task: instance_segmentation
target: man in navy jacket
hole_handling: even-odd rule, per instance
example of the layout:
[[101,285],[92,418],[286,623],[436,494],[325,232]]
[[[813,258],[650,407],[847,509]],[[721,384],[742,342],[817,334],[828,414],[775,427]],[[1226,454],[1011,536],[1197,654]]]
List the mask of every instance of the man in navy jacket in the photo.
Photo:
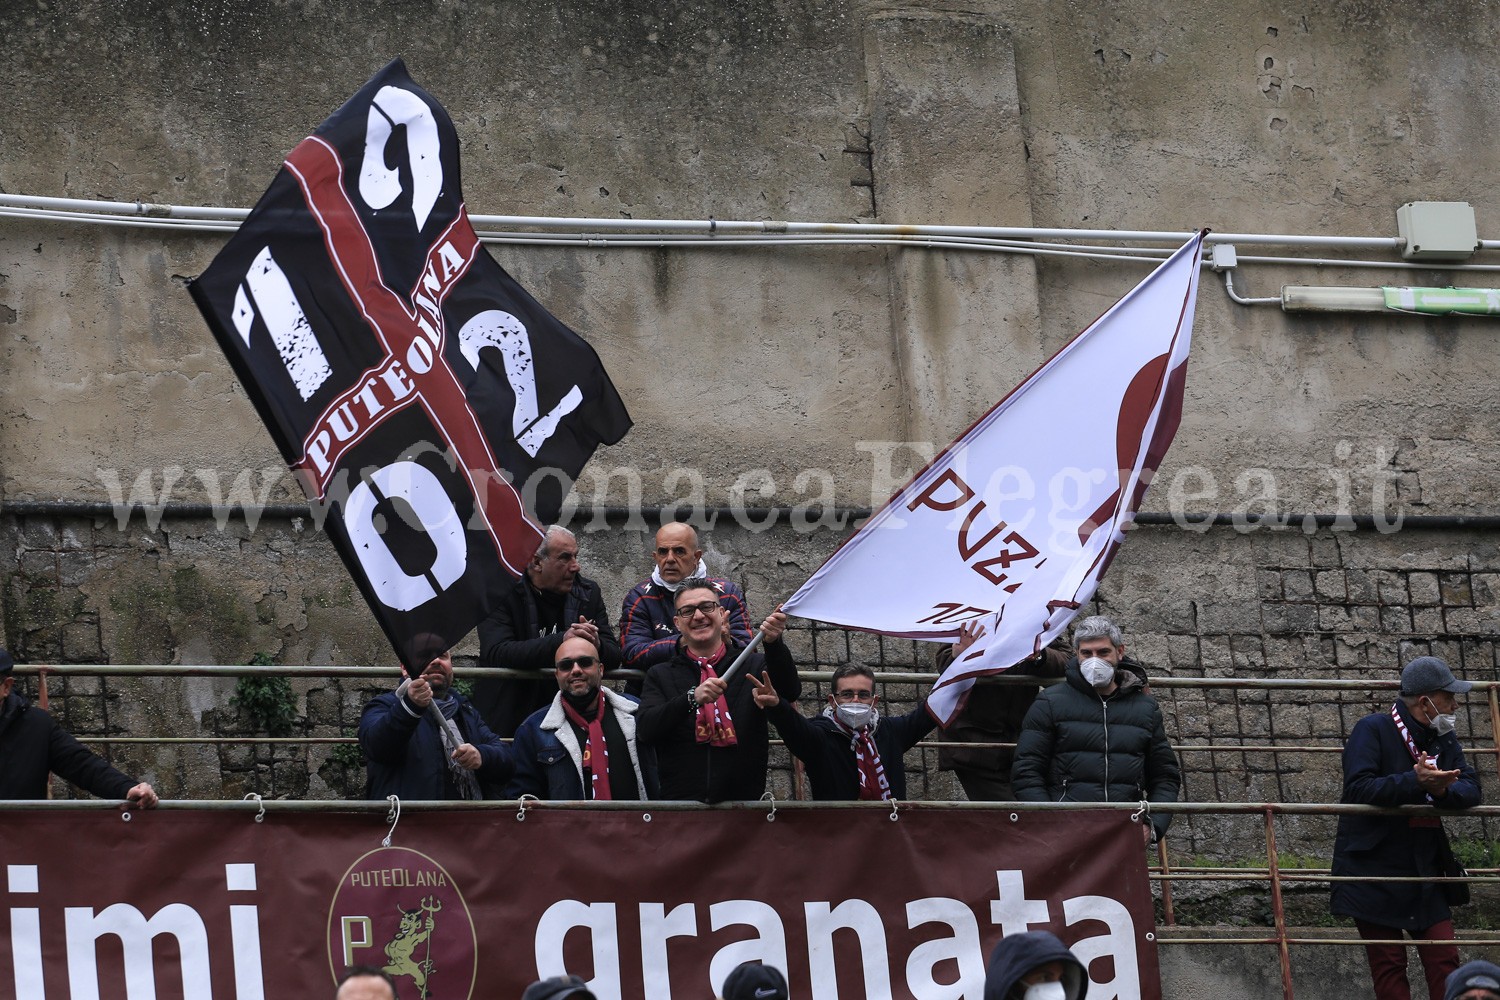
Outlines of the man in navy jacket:
[[603,687],[604,666],[598,650],[588,640],[575,637],[564,640],[557,650],[554,666],[559,691],[550,705],[535,712],[520,725],[511,748],[516,761],[516,774],[505,790],[507,799],[529,794],[544,800],[646,800],[656,792],[655,768],[649,753],[643,761],[636,738],[637,699]]
[[[420,675],[403,683],[395,692],[378,696],[367,705],[360,719],[359,740],[367,760],[366,799],[382,799],[394,794],[404,799],[425,800],[500,798],[500,790],[515,770],[511,750],[488,728],[472,704],[452,688],[453,668],[448,650],[429,649],[418,655],[427,662]],[[434,708],[457,729],[457,739],[446,736],[434,716]]]
[[[1343,751],[1344,788],[1341,801],[1386,807],[1429,804],[1441,810],[1460,810],[1480,804],[1481,793],[1476,773],[1467,762],[1453,729],[1457,695],[1471,690],[1472,683],[1456,679],[1444,661],[1426,655],[1412,661],[1402,670],[1400,696],[1389,710],[1367,716],[1354,725]],[[1446,977],[1458,967],[1459,960],[1444,882],[1336,882],[1332,891],[1332,913],[1352,917],[1362,938],[1438,941],[1418,946],[1431,998],[1442,998]],[[1341,815],[1335,841],[1332,873],[1336,876],[1438,877],[1453,872],[1451,849],[1438,816],[1379,816]],[[1410,1000],[1404,945],[1365,945],[1377,1000]]]

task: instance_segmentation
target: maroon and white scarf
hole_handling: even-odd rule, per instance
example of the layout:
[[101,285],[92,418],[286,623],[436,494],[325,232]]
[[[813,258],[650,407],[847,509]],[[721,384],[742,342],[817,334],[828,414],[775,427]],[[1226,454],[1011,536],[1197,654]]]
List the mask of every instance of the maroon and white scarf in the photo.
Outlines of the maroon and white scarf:
[[602,801],[612,800],[609,772],[609,757],[603,722],[607,707],[602,687],[598,693],[598,706],[592,720],[587,719],[564,698],[559,699],[568,722],[587,731],[587,739],[582,752],[582,768],[589,781],[591,799]]
[[[1405,722],[1400,715],[1398,708],[1399,702],[1393,702],[1390,714],[1397,729],[1414,761],[1425,760],[1428,755],[1419,750]],[[1441,821],[1434,817],[1413,817],[1408,820],[1408,825],[1412,827],[1426,827],[1441,826]],[[1434,801],[1429,793],[1426,797],[1429,802]]]
[[858,800],[888,800],[892,798],[888,779],[877,747],[872,736],[874,725],[855,731],[839,719],[835,710],[828,708],[824,714],[832,720],[841,733],[850,738],[859,780]]
[[[695,720],[695,737],[697,742],[719,747],[737,746],[737,736],[725,695],[721,694],[715,701],[699,706]],[[714,668],[725,656],[728,647],[721,645],[715,653],[708,657],[700,657],[689,651],[688,656],[698,666],[700,673],[699,684],[718,676]]]

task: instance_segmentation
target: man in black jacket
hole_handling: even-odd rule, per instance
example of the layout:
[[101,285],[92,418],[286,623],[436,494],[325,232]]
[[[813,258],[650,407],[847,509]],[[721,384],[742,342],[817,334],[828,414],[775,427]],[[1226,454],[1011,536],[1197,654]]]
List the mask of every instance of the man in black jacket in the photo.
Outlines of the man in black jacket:
[[547,527],[544,539],[522,578],[508,584],[492,597],[490,615],[478,626],[481,649],[480,665],[534,672],[535,679],[479,679],[474,686],[474,702],[490,729],[502,738],[512,737],[525,718],[551,702],[557,692],[553,667],[555,653],[566,637],[585,638],[598,650],[606,671],[620,667],[621,648],[611,627],[598,584],[580,575],[577,540],[571,532],[557,525]]
[[791,705],[781,700],[773,685],[752,677],[756,703],[765,710],[791,752],[804,762],[815,800],[902,800],[907,797],[903,755],[932,730],[936,721],[927,713],[925,698],[910,714],[881,719],[874,672],[864,664],[846,663],[834,670],[828,702],[821,715],[808,721]]
[[[1177,802],[1181,771],[1166,735],[1160,706],[1146,691],[1145,669],[1125,656],[1125,645],[1119,628],[1106,617],[1092,616],[1077,624],[1073,634],[1075,655],[1067,664],[1064,682],[1046,688],[1026,715],[1013,762],[1012,781],[1018,801],[1122,801]],[[1150,826],[1143,825],[1143,833],[1149,841],[1153,827],[1158,839],[1170,822],[1169,814],[1152,814]]]
[[719,601],[719,594],[707,580],[697,578],[686,581],[675,595],[676,619],[681,635],[675,657],[648,670],[640,708],[636,714],[638,743],[656,751],[661,799],[711,802],[759,799],[765,792],[769,747],[769,729],[765,714],[756,704],[750,674],[772,684],[780,697],[793,702],[800,695],[800,681],[790,652],[781,638],[787,616],[778,609],[763,621],[764,653],[754,652],[727,683],[718,675],[734,662],[743,648],[733,640],[726,610]]
[[13,660],[7,650],[0,650],[0,725],[0,800],[46,799],[49,773],[55,773],[101,798],[127,801],[133,806],[152,809],[159,799],[149,783],[135,781],[83,746],[71,735],[61,728],[49,713],[31,705],[27,699],[14,691]]

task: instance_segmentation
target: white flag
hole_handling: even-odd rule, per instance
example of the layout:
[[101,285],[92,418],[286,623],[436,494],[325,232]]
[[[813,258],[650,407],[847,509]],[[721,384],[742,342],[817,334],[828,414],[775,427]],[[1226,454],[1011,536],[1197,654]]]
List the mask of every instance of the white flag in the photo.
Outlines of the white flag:
[[1203,239],[1200,232],[976,422],[876,513],[783,605],[787,613],[882,634],[951,642],[964,622],[983,620],[988,632],[940,677],[929,697],[929,711],[946,726],[975,677],[999,672],[1039,650],[1061,633],[1081,605],[1091,599],[1179,425]]

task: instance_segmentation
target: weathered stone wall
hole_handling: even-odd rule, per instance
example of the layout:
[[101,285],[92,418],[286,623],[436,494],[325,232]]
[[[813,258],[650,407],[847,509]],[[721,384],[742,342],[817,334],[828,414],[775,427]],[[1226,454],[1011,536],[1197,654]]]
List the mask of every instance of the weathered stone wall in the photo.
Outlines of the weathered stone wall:
[[[186,204],[251,205],[292,146],[394,54],[450,109],[464,143],[464,187],[471,212],[595,217],[769,219],[1394,236],[1396,206],[1411,200],[1470,200],[1489,236],[1500,163],[1490,146],[1500,87],[1491,46],[1464,3],[1162,6],[1158,4],[794,2],[534,5],[88,2],[66,6],[7,0],[0,182],[4,192]],[[619,249],[500,246],[495,257],[599,351],[636,418],[630,436],[598,456],[578,488],[582,504],[799,507],[818,530],[722,522],[709,534],[712,565],[743,582],[761,609],[790,592],[844,536],[828,508],[873,504],[1139,278],[1143,265],[1006,254],[883,248]],[[3,639],[24,661],[236,663],[262,652],[284,663],[380,663],[389,656],[343,569],[311,522],[116,519],[16,513],[29,501],[295,499],[270,441],[183,290],[224,238],[2,218],[0,224],[0,535]],[[1497,359],[1486,320],[1289,315],[1272,306],[1240,307],[1204,276],[1182,427],[1146,509],[1444,514],[1494,514]],[[1123,548],[1100,599],[1164,675],[1388,677],[1410,650],[1436,649],[1475,680],[1496,678],[1496,537],[1482,530],[1250,532],[1148,528]],[[58,703],[70,727],[95,735],[243,734],[226,681],[70,681]],[[242,748],[113,750],[172,794],[341,794],[351,786],[326,747],[254,762]],[[1374,699],[1278,695],[1275,701],[1163,688],[1179,743],[1237,738],[1335,739]],[[1333,756],[1186,753],[1193,798],[1334,798]],[[1246,263],[1237,276],[1242,293],[1270,296],[1282,284],[1492,284],[1483,275]],[[646,522],[583,533],[586,568],[615,600],[644,572]],[[364,694],[359,685],[297,684],[307,733],[347,733]],[[1186,851],[1254,853],[1255,829],[1183,822]],[[857,638],[850,654],[897,666],[925,661],[930,651]],[[953,794],[947,775],[931,774],[924,795]],[[1326,842],[1326,825],[1308,824],[1307,845]]]

